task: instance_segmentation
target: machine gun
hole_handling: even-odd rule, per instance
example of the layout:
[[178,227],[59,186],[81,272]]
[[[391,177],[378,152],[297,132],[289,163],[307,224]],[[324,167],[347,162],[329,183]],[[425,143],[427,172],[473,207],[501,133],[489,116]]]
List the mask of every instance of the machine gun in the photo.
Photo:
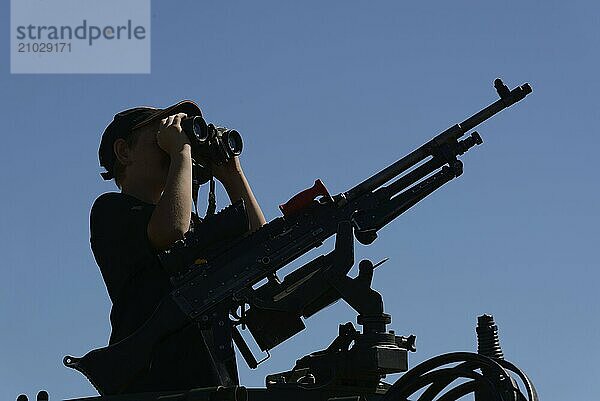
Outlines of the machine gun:
[[[377,238],[377,231],[446,183],[463,174],[463,164],[457,157],[483,142],[477,131],[462,139],[467,132],[502,110],[523,99],[532,90],[528,83],[510,90],[498,78],[494,83],[500,99],[460,123],[447,129],[411,153],[345,192],[332,197],[319,179],[313,187],[301,192],[279,207],[283,214],[252,233],[207,246],[195,236],[180,242],[160,256],[164,269],[181,272],[173,280],[175,289],[159,305],[147,322],[129,337],[113,345],[91,351],[81,358],[65,356],[64,365],[82,372],[102,395],[121,394],[134,377],[149,368],[153,347],[170,335],[193,323],[214,330],[212,341],[218,341],[209,347],[214,361],[223,362],[231,352],[225,339],[233,339],[251,368],[258,364],[236,329],[237,325],[247,326],[261,348],[267,351],[305,328],[301,317],[309,317],[341,297],[359,312],[359,324],[364,325],[362,335],[349,326],[341,330],[339,338],[319,357],[303,361],[288,377],[309,366],[323,376],[329,376],[329,385],[336,386],[349,382],[366,392],[376,390],[380,378],[387,374],[407,370],[407,351],[414,348],[414,338],[396,336],[385,331],[391,317],[383,313],[381,297],[369,288],[374,265],[369,261],[361,262],[361,272],[355,280],[345,275],[353,264],[353,239],[368,245]],[[328,254],[320,256],[290,274],[281,282],[275,274],[278,270],[318,246],[336,234],[336,248]],[[327,367],[343,354],[347,356],[346,364],[361,364],[367,355],[371,361],[357,371],[340,369],[327,373]],[[223,368],[223,364],[215,363],[226,384],[236,384],[236,373]],[[221,216],[238,214],[243,205],[237,204],[220,212]],[[355,342],[356,353],[347,354],[350,342]],[[254,290],[253,286],[265,279],[267,283]],[[229,319],[230,313],[238,316],[234,321]]]

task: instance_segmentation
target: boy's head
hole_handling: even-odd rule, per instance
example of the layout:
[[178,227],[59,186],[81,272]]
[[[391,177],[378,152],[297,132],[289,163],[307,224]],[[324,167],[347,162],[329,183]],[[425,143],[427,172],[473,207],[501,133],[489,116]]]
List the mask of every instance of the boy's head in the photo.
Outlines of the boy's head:
[[179,113],[185,113],[189,116],[202,116],[201,110],[193,101],[185,100],[164,109],[160,109],[149,107],[139,107],[126,110],[116,114],[112,122],[108,125],[103,133],[99,149],[99,164],[107,170],[100,175],[106,180],[114,179],[119,188],[125,172],[126,166],[122,161],[122,155],[136,148],[138,142],[141,138],[144,143],[139,145],[149,149],[157,131],[158,123],[162,118]]

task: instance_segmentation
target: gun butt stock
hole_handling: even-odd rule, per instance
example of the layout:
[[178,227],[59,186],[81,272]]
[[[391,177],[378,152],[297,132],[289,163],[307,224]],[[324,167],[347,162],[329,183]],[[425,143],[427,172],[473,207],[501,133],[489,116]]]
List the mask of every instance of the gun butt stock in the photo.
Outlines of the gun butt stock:
[[82,373],[98,391],[102,395],[108,395],[119,394],[127,390],[127,387],[139,377],[149,370],[154,346],[167,337],[187,325],[190,321],[181,311],[171,297],[166,297],[157,308],[153,315],[135,332],[128,337],[114,344],[88,352],[85,356],[78,358],[66,356],[63,361],[66,366]]

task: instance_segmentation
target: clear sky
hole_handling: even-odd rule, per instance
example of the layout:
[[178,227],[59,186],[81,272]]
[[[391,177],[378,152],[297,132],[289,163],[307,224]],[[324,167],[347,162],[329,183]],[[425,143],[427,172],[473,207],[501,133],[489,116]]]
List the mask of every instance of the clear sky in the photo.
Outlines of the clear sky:
[[[244,2],[156,1],[152,3],[152,73],[147,75],[10,75],[7,27],[2,31],[0,72],[2,130],[0,239],[2,279],[0,283],[0,400],[12,400],[22,391],[31,395],[44,387],[54,400],[97,394],[82,375],[61,366],[64,354],[79,355],[106,344],[109,334],[109,299],[89,246],[88,210],[96,196],[117,187],[100,179],[97,155],[100,133],[118,110],[139,105],[167,106],[185,97],[199,102],[208,120],[239,129],[246,141],[242,164],[268,220],[280,215],[277,206],[320,177],[334,194],[345,190],[496,99],[492,81],[499,76],[511,87],[530,81],[534,94],[479,127],[485,143],[462,157],[466,172],[382,230],[376,243],[368,247],[357,245],[357,258],[391,259],[377,271],[373,286],[382,293],[396,333],[417,335],[417,353],[411,355],[410,366],[441,353],[460,350],[475,351],[475,324],[478,314],[494,313],[506,357],[529,373],[544,401],[600,399],[597,382],[600,377],[598,267],[600,190],[597,169],[599,127],[600,5],[594,1],[552,1],[488,2],[459,0],[450,2],[266,1]],[[307,330],[273,350],[271,359],[252,372],[239,360],[242,385],[262,386],[266,374],[290,369],[298,357],[326,346],[336,336],[338,324],[356,320],[349,306],[339,303],[307,321]],[[1,22],[8,26],[9,2],[1,2]],[[314,254],[326,253],[333,245],[328,242]]]

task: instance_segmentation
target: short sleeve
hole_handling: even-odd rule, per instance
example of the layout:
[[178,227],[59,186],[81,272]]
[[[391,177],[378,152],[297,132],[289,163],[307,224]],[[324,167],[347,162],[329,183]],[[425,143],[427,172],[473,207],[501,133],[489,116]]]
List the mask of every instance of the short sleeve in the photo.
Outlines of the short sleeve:
[[156,265],[157,253],[152,247],[147,235],[147,226],[155,206],[127,195],[116,193],[109,193],[101,196],[95,201],[90,214],[90,241],[92,250],[105,282],[110,296],[113,301],[119,294],[126,284],[130,280],[146,266]]

